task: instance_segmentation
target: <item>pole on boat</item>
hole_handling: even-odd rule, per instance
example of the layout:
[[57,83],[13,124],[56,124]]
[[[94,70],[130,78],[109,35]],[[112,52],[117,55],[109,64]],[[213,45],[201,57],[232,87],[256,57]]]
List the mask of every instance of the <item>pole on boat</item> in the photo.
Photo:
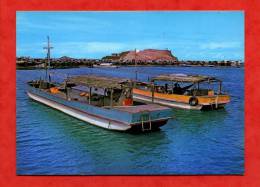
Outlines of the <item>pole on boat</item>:
[[153,82],[152,81],[151,87],[152,85],[152,102],[154,102],[154,94],[155,86]]
[[66,100],[68,100],[68,94],[67,85],[67,81],[66,79],[64,87],[66,95]]
[[92,90],[92,87],[90,87],[89,90],[89,98],[88,103],[91,104],[91,96],[92,92],[91,94]]
[[222,91],[222,82],[220,80],[219,85],[219,91],[218,91],[220,95]]
[[50,75],[49,77],[49,81],[48,78],[48,71],[50,67],[50,50],[54,48],[50,46],[50,43],[49,36],[47,36],[47,46],[42,48],[47,50],[47,62],[45,65],[46,76],[45,74],[46,82],[48,80],[49,83],[50,81]]
[[134,59],[135,65],[135,80],[136,82],[138,77],[137,76],[137,60],[136,59],[137,51],[135,47]]
[[112,109],[113,105],[113,91],[114,91],[112,87],[110,90],[110,106]]

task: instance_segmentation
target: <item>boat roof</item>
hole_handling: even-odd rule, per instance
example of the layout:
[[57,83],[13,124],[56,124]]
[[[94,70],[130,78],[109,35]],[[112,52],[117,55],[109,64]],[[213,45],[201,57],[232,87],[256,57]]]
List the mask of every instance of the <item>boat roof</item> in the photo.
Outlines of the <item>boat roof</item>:
[[79,76],[73,76],[68,78],[67,81],[69,81],[69,83],[73,83],[78,85],[82,85],[92,87],[101,88],[120,89],[122,89],[123,86],[127,86],[130,81],[129,79],[125,79],[112,77],[99,76],[91,75],[81,75]]
[[164,74],[162,75],[157,76],[153,78],[152,77],[152,81],[165,81],[182,82],[190,82],[194,83],[206,81],[216,82],[217,81],[221,81],[213,77],[201,75],[195,75],[179,74]]

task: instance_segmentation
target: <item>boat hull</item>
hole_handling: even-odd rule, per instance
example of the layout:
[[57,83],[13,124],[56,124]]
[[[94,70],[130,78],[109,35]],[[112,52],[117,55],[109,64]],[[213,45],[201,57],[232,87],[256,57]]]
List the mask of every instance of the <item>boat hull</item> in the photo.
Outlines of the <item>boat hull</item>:
[[203,106],[202,105],[192,106],[188,104],[179,102],[176,102],[168,100],[156,98],[154,98],[153,102],[151,97],[149,97],[145,96],[137,94],[134,94],[133,96],[134,100],[139,102],[154,103],[160,104],[162,105],[171,107],[176,108],[186,109],[197,110],[201,110]]
[[81,120],[94,125],[100,127],[111,130],[122,131],[140,131],[153,130],[157,129],[161,126],[166,124],[169,118],[165,118],[151,121],[152,122],[147,122],[139,123],[141,122],[130,123],[123,121],[119,121],[111,119],[91,113],[87,111],[83,111],[74,107],[63,104],[33,92],[28,91],[27,94],[30,98],[36,101],[46,105],[57,110]]
[[152,101],[152,93],[148,91],[138,90],[140,89],[134,89],[133,93],[133,97],[135,101],[150,103],[154,103],[170,107],[177,108],[193,110],[209,110],[222,108],[230,101],[229,96],[219,96],[219,100],[217,101],[218,97],[214,96],[215,97],[205,97],[201,96],[197,97],[198,99],[198,104],[194,106],[193,106],[189,104],[189,100],[192,96],[177,95],[171,94],[173,95],[165,94],[161,94],[155,93],[154,99]]

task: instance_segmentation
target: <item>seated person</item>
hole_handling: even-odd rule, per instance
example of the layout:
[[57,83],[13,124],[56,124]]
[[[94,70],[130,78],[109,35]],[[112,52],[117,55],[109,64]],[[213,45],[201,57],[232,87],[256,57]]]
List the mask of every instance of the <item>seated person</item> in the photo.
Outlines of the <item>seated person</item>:
[[182,89],[178,83],[175,83],[173,89],[173,93],[178,94],[182,94]]
[[188,89],[190,88],[194,85],[192,84],[181,88],[182,90],[182,94],[186,95],[190,95],[191,94],[191,90]]
[[160,93],[164,93],[165,92],[165,88],[163,86],[159,86],[161,87],[157,87],[159,88],[158,92]]
[[168,91],[168,84],[166,83],[164,87],[165,89],[166,94]]

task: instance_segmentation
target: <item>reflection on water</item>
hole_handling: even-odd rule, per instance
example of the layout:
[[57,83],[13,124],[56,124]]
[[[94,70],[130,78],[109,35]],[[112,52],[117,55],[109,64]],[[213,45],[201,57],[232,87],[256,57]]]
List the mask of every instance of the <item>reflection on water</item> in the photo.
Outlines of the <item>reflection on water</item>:
[[[38,70],[17,71],[17,174],[45,174],[49,175],[56,174],[82,175],[109,174],[241,174],[244,170],[244,138],[244,105],[243,100],[244,96],[243,75],[243,69],[195,68],[143,67],[138,69],[139,79],[146,80],[149,76],[164,73],[191,73],[216,75],[225,81],[224,86],[231,95],[232,102],[224,109],[213,111],[193,111],[173,109],[173,117],[160,131],[142,134],[131,134],[106,130],[93,126],[43,105],[28,99],[25,93],[25,82],[31,79],[39,77],[42,72]],[[134,78],[134,68],[127,68],[110,69],[85,68],[56,70],[61,73],[78,74],[94,73],[104,75]]]
[[225,118],[228,114],[225,109],[222,109],[210,111],[199,111],[181,110],[173,109],[173,112],[175,115],[176,120],[181,124],[184,129],[187,128],[189,129],[192,125],[192,128],[191,128],[193,131],[197,129],[198,130],[203,126],[209,126],[209,128],[215,125],[220,125],[224,122]]

